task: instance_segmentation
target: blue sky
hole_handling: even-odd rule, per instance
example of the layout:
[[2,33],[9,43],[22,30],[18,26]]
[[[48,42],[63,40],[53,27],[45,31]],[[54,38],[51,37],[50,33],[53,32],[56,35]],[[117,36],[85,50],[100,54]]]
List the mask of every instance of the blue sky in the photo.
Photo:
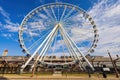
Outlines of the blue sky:
[[18,38],[18,28],[22,20],[27,14],[28,13],[35,8],[39,6],[44,4],[58,1],[59,2],[65,2],[73,4],[78,6],[82,8],[88,12],[94,19],[98,27],[100,36],[100,40],[97,48],[94,54],[95,55],[106,55],[107,52],[105,51],[108,49],[114,54],[120,54],[120,40],[119,36],[120,32],[120,1],[118,0],[0,0],[0,56],[6,48],[7,49],[9,50],[8,55],[24,55],[21,50],[23,50],[19,47]]

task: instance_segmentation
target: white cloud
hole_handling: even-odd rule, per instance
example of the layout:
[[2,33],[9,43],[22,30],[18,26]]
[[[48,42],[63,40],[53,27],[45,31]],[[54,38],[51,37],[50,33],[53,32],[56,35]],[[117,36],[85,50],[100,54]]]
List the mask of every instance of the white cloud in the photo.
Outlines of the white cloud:
[[28,33],[31,37],[36,36],[40,35],[39,34],[31,31],[28,31]]
[[0,26],[2,26],[2,23],[0,21]]
[[[72,27],[74,28],[71,28],[71,32],[72,34],[71,38],[76,42],[78,42],[86,40],[89,38],[91,38],[92,40],[93,36],[92,30],[88,29],[84,29],[76,27]],[[85,27],[86,27],[86,26],[85,25]]]
[[12,34],[2,34],[3,37],[12,37]]
[[120,31],[120,0],[101,0],[93,6],[93,7],[87,12],[91,15],[95,21],[97,26],[98,26],[100,36],[100,40],[98,44],[98,47],[95,53],[96,54],[100,55],[104,55],[107,54],[107,49],[108,49],[112,52],[110,53],[116,54],[120,54],[120,35],[119,37]]
[[4,10],[0,5],[0,14],[2,14],[5,18],[10,19],[9,16],[9,14],[8,13],[4,11]]
[[56,52],[58,53],[51,52],[53,53],[49,53],[48,56],[54,56],[52,55],[59,56],[59,58],[62,54],[63,57],[63,55],[68,56],[70,56],[70,54],[65,52],[64,53],[62,52]]
[[41,13],[39,13],[39,16],[44,19],[48,19],[49,18],[45,15]]
[[44,0],[38,0],[41,2],[39,3],[44,3]]
[[32,27],[30,28],[37,30],[35,29],[39,30],[43,30],[47,28],[45,27],[42,20],[37,21],[39,22],[29,22],[29,25],[27,25]]
[[[0,22],[1,30],[3,30],[1,31],[1,35],[5,37],[11,37],[11,36],[14,36],[12,35],[10,36],[10,34],[9,35],[7,33],[13,33],[13,32],[18,32],[18,26],[20,25],[18,23],[14,23],[10,20],[10,17],[9,18],[10,14],[8,13],[0,6],[0,13],[2,15],[3,18],[2,18],[4,22],[4,24],[2,22]],[[6,32],[8,32],[6,33]]]
[[10,32],[18,32],[18,24],[13,24],[15,23],[11,24],[8,24],[4,25],[5,30],[6,29]]

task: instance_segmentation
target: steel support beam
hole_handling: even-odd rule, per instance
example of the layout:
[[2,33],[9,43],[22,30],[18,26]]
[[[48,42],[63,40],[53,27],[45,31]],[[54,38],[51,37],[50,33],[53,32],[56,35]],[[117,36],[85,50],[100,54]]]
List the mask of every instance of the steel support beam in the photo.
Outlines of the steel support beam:
[[24,69],[32,59],[33,57],[34,59],[34,57],[39,50],[45,43],[49,38],[51,35],[52,33],[53,35],[53,33],[57,28],[57,27],[56,25],[50,33],[41,44],[35,51],[27,61],[24,65],[21,66],[21,68],[20,72],[22,72]]
[[82,56],[91,68],[93,71],[95,70],[91,64],[81,51],[79,49],[75,43],[70,37],[67,33],[68,32],[65,32],[64,28],[62,26],[60,27],[61,29],[64,33],[64,35],[65,33],[68,38],[72,43],[75,48],[76,46],[77,51],[79,52],[79,56]]
[[70,44],[68,46],[70,47],[70,51],[71,49],[73,53],[71,53],[75,56],[76,56],[77,59],[75,60],[79,60],[79,67],[83,70],[82,66],[83,68],[82,64],[81,59],[77,53],[74,47],[71,43],[71,42],[66,35],[64,31],[60,28],[61,33],[64,39],[65,41],[66,39],[67,44]]

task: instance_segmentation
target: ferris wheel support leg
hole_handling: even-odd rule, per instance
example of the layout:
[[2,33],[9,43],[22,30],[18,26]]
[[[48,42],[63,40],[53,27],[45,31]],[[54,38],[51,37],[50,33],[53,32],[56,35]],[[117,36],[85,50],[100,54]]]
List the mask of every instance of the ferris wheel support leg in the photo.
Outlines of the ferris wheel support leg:
[[[74,55],[73,51],[74,52],[70,47],[70,46],[64,38],[65,44],[66,44],[69,51],[70,56],[71,56],[74,61],[78,60],[76,56],[75,58],[76,55]],[[84,70],[80,63],[83,63],[81,62],[80,61],[79,66],[82,71]]]
[[69,17],[70,15],[74,10],[76,8],[72,8],[63,19],[64,21],[67,17],[68,19],[68,15]]
[[72,53],[74,53],[73,48],[72,50],[69,44],[65,38],[63,37],[65,43],[68,49],[68,51],[71,53],[69,53],[74,60],[77,60],[77,57]]
[[51,35],[51,39],[49,40],[47,46],[46,44],[43,50],[43,53],[39,60],[40,62],[48,50],[50,46],[50,45],[52,42],[56,34],[55,33],[52,37]]
[[70,55],[75,62],[77,59],[77,58],[74,54],[73,48],[72,50],[69,44],[66,40],[66,38],[65,40],[63,36],[63,38],[65,43],[68,49]]
[[[37,61],[41,61],[44,56],[46,52],[49,48],[50,45],[54,38],[57,31],[56,29],[53,34],[51,34],[49,39],[47,41],[39,55],[36,60],[35,64],[37,64]],[[33,64],[31,68],[31,71],[35,65]]]
[[[43,47],[46,48],[44,49],[43,48],[41,52],[34,63],[31,67],[30,71],[32,71],[35,66],[36,66],[38,61],[40,61],[40,62],[42,61],[38,59],[41,58],[45,57],[44,56],[43,54],[44,54],[46,50],[44,50],[47,49],[47,47]],[[49,45],[47,43],[44,45]]]
[[[60,30],[60,31],[64,40],[65,40],[66,44],[68,47],[69,49],[70,47],[71,52],[74,53],[75,53],[75,49],[73,48],[69,42],[69,41],[66,37],[64,33],[63,33],[61,29]],[[76,54],[75,56],[74,54],[75,58],[77,58]]]
[[[95,70],[91,64],[81,51],[79,49],[73,41],[72,41],[74,45],[77,49],[79,51],[79,55],[83,55],[82,56],[85,60],[89,66],[90,66],[93,71]],[[84,69],[87,69],[85,67],[84,65]]]
[[62,26],[60,27],[69,39],[76,48],[78,50],[79,54],[79,57],[81,55],[85,60],[91,68],[94,72],[94,69],[90,62],[88,60],[84,55],[79,49],[72,39],[70,37],[65,31],[63,27]]
[[75,55],[73,56],[76,56],[77,60],[79,60],[79,64],[81,64],[81,65],[78,66],[82,69],[80,70],[83,70],[82,67],[82,63],[80,59],[78,54],[77,53],[75,49],[71,43],[71,42],[68,38],[65,33],[61,28],[60,26],[60,30],[62,35],[64,39],[65,41],[66,39],[66,41],[70,46],[71,51],[72,50]]
[[42,43],[36,50],[32,55],[27,61],[24,65],[21,66],[21,68],[20,72],[22,72],[24,69],[32,59],[32,57],[33,59],[35,55],[43,45],[47,40],[50,36],[56,29],[58,27],[54,27],[50,34],[48,35]]
[[65,43],[67,46],[69,53],[73,60],[76,60],[76,57],[74,57],[73,52],[70,48],[68,44],[67,44],[65,40]]
[[95,70],[88,60],[84,55],[79,49],[72,39],[70,37],[65,31],[63,27],[61,25],[61,27],[66,34],[69,39],[79,52],[79,53],[85,60],[94,72],[94,70]]

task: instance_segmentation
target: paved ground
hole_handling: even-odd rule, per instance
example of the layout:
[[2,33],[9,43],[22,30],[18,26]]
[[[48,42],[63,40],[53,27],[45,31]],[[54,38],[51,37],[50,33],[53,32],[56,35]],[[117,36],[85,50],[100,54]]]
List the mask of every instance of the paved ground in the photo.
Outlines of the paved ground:
[[93,76],[90,78],[87,76],[37,76],[35,75],[34,77],[28,76],[23,75],[25,76],[22,75],[18,75],[14,74],[16,75],[4,75],[4,77],[0,77],[0,80],[120,80],[120,78],[116,78],[115,76],[110,76],[106,78],[102,78],[102,76],[99,76],[99,79],[98,76]]
[[38,79],[34,78],[30,79],[32,78],[12,78],[10,79],[0,79],[1,80],[120,80],[120,79],[115,79],[109,78],[105,79],[101,78],[97,79],[93,78],[36,78]]
[[0,80],[120,80],[120,79],[114,78],[105,78],[107,79],[101,78],[13,78],[5,79],[1,78]]

